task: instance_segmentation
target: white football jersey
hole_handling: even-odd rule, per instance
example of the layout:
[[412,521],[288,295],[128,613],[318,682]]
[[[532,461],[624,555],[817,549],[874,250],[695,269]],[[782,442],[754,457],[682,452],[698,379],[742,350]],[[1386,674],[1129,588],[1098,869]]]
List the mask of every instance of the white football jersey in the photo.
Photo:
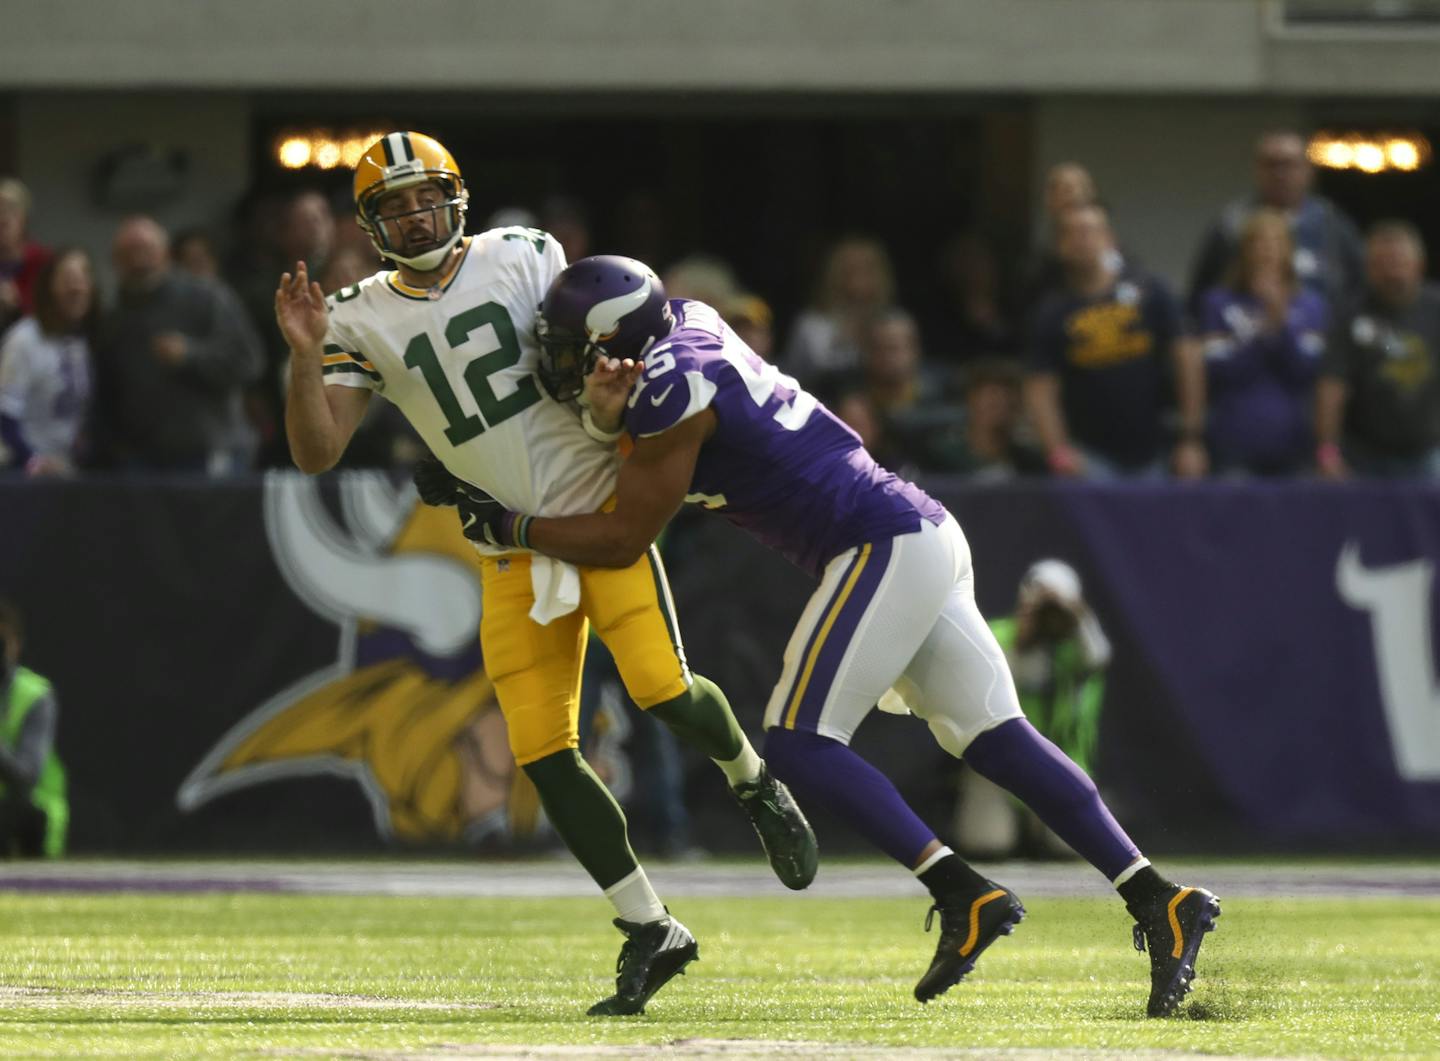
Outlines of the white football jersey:
[[369,388],[396,404],[450,473],[488,492],[508,508],[528,514],[555,516],[597,511],[614,491],[619,459],[616,448],[588,437],[575,410],[549,398],[535,374],[540,350],[534,334],[538,307],[555,276],[567,266],[562,248],[551,236],[533,228],[501,228],[468,238],[463,258],[450,276],[428,292],[406,286],[396,272],[385,270],[329,297],[330,323],[324,346],[324,383]]

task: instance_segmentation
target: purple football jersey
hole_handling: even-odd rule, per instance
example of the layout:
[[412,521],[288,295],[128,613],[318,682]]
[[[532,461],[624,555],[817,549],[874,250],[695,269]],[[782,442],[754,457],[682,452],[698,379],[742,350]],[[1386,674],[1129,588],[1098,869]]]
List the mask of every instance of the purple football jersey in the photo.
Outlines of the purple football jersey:
[[708,407],[716,412],[718,427],[701,449],[687,499],[714,510],[816,576],[834,556],[859,545],[917,531],[923,519],[938,525],[946,518],[943,507],[914,485],[878,467],[854,432],[789,377],[754,354],[707,304],[678,299],[669,302],[677,320],[673,331],[646,354],[644,375],[630,397],[625,426],[636,439],[659,434]]

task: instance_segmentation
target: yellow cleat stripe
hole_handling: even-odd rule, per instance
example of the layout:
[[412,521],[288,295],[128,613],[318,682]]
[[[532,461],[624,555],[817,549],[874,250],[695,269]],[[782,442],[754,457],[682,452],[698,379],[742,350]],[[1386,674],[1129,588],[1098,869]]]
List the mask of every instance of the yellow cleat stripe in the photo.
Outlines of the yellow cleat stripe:
[[1189,887],[1184,887],[1169,902],[1167,911],[1169,922],[1175,941],[1172,957],[1179,959],[1183,952],[1183,935],[1176,914],[1177,905],[1195,889]]
[[979,913],[981,908],[990,902],[1004,897],[1006,893],[1001,889],[997,889],[980,897],[972,903],[969,921],[969,932],[966,940],[959,950],[959,954],[963,957],[968,956],[975,946],[978,940],[979,924]]

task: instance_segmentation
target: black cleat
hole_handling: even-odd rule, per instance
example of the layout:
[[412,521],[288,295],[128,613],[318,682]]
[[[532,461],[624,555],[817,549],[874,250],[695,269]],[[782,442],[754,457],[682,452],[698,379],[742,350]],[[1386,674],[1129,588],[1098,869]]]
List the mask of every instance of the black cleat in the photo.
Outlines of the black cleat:
[[1205,933],[1212,931],[1221,912],[1219,898],[1202,888],[1175,886],[1143,911],[1130,910],[1137,922],[1133,930],[1134,945],[1139,953],[1149,950],[1151,965],[1151,987],[1146,1014],[1151,1017],[1162,1017],[1173,1013],[1192,986],[1195,975],[1195,961]]
[[926,918],[925,929],[930,930],[935,912],[940,912],[941,934],[933,961],[914,989],[915,999],[924,1003],[944,993],[972,971],[980,955],[1001,935],[1009,935],[1025,915],[1025,910],[1016,894],[988,880],[989,889],[974,897],[932,906]]
[[698,945],[692,934],[677,920],[669,916],[659,921],[642,924],[615,919],[614,924],[627,938],[621,949],[617,963],[616,993],[594,1004],[586,1013],[592,1016],[613,1016],[643,1014],[648,1000],[675,975],[683,972],[687,965],[698,958]]
[[734,787],[732,793],[749,818],[760,839],[776,877],[788,888],[798,891],[805,888],[815,879],[818,863],[818,846],[811,827],[786,786],[771,775],[767,766],[762,763],[760,775],[755,781]]

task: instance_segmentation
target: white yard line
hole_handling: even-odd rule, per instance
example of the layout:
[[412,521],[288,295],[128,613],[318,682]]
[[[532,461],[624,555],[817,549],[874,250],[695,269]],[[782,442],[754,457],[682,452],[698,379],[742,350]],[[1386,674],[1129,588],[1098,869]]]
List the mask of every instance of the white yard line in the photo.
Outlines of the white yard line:
[[[524,861],[426,862],[308,862],[272,860],[176,861],[85,860],[54,863],[11,863],[0,866],[0,892],[270,892],[312,894],[509,898],[594,897],[595,887],[573,860],[559,858]],[[1323,863],[1274,866],[1226,863],[1202,870],[1188,864],[1179,876],[1188,883],[1202,884],[1225,897],[1242,896],[1317,898],[1440,896],[1440,862],[1431,863]],[[803,894],[788,892],[762,864],[646,861],[647,871],[662,895],[696,897],[885,898],[923,898],[924,891],[912,877],[887,864],[844,862],[822,867],[814,885]],[[1045,897],[1111,896],[1114,891],[1092,869],[1080,863],[1002,863],[982,866],[987,876],[1002,881],[1022,895]]]
[[[1066,1061],[1178,1061],[1197,1057],[1193,1052],[1150,1050],[1112,1051],[1055,1048],[1007,1049],[898,1047],[767,1039],[696,1039],[677,1040],[664,1044],[517,1046],[482,1044],[446,1044],[421,1051],[314,1051],[277,1052],[277,1056],[343,1057],[357,1061],[468,1061],[483,1058],[549,1059],[554,1058],[717,1058],[723,1061],[759,1061],[778,1057],[787,1061],[873,1061],[892,1058],[919,1061],[1044,1061],[1057,1058]],[[1240,1057],[1205,1055],[1206,1061],[1242,1061]],[[1257,1061],[1253,1056],[1243,1061]]]
[[342,1010],[418,1010],[469,1011],[498,1008],[494,1003],[454,1002],[318,993],[280,992],[206,992],[157,992],[138,990],[63,990],[40,987],[0,986],[0,1004],[42,1008],[60,1008],[97,1005],[110,1009],[182,1009],[188,1011],[212,1008],[261,1009],[320,1008]]

